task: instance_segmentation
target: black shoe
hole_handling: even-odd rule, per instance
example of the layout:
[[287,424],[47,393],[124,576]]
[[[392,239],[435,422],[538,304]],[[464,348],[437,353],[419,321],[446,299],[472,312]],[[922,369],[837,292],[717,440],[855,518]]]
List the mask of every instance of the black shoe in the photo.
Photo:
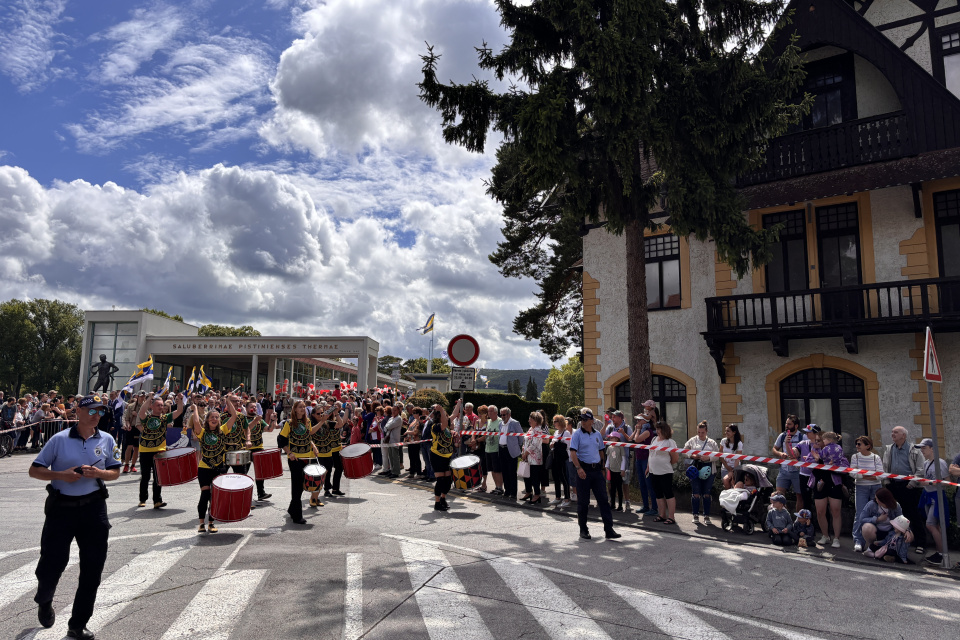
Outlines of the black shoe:
[[605,530],[605,535],[606,539],[617,539],[622,537],[622,534],[617,533],[612,528]]
[[257,497],[258,502],[259,501],[265,501],[270,498],[273,495],[269,493],[265,493]]
[[619,507],[614,508],[613,511],[620,512],[624,511],[622,506],[617,506]]
[[324,491],[324,497],[329,499],[333,497],[332,493],[329,491]]
[[291,516],[291,519],[293,523],[301,525],[306,524],[307,522],[302,516],[298,518]]
[[441,511],[447,511],[448,507],[444,504],[441,502],[437,501],[434,505],[434,510]]
[[390,472],[388,471],[382,471],[377,474],[379,476],[386,476],[390,474]]
[[40,604],[38,611],[38,619],[41,625],[45,628],[50,628],[55,624],[56,614],[51,601],[49,602]]
[[943,559],[941,553],[935,553],[925,558],[925,562],[934,565],[941,565]]
[[331,493],[335,496],[343,496],[346,494],[345,493],[335,489]]
[[592,538],[587,528],[581,528],[580,533],[580,538],[588,540]]
[[76,638],[82,640],[94,640],[96,635],[88,629],[84,627],[77,629],[68,629],[67,634],[67,638]]
[[449,506],[445,498],[443,497],[441,497],[440,502],[445,508],[448,508]]

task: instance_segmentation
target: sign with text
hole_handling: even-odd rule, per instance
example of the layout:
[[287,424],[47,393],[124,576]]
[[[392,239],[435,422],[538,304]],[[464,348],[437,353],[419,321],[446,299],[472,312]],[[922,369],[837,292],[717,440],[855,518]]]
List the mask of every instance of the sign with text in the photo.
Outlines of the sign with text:
[[453,367],[451,370],[451,391],[475,391],[475,377],[476,369],[468,367]]

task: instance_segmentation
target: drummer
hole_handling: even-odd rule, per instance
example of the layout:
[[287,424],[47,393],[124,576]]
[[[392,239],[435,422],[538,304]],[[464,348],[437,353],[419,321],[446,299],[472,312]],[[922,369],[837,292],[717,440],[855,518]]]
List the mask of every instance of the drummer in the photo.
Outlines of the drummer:
[[154,509],[159,509],[167,505],[162,500],[159,480],[154,469],[153,461],[156,454],[166,450],[166,428],[184,411],[183,396],[179,395],[177,401],[177,407],[174,412],[164,413],[164,401],[158,393],[151,398],[146,399],[139,410],[138,419],[136,426],[140,433],[139,454],[141,466],[141,477],[139,495],[139,508],[145,506],[151,473],[153,473],[153,497]]
[[[340,453],[342,446],[341,432],[344,422],[344,418],[340,416],[336,404],[321,411],[319,408],[313,412],[311,419],[314,425],[320,424],[321,428],[312,437],[313,443],[316,445],[320,462],[328,471],[324,478],[324,498],[329,498],[346,495],[340,489],[340,484],[343,473],[343,465]],[[319,491],[311,493],[311,506],[324,506],[319,500]]]
[[205,522],[210,501],[212,483],[215,478],[227,471],[224,459],[227,435],[234,428],[238,415],[231,402],[226,405],[232,416],[222,425],[220,413],[215,409],[208,411],[202,421],[198,412],[191,413],[189,420],[193,433],[200,445],[200,454],[198,466],[198,480],[200,487],[200,498],[198,505],[199,526],[198,533],[217,533],[217,529],[211,516],[205,530]]
[[[263,435],[264,430],[271,432],[277,428],[277,421],[275,412],[271,409],[267,410],[265,418],[260,416],[257,411],[258,404],[250,399],[245,406],[245,414],[237,419],[247,419],[248,439],[249,444],[246,448],[252,452],[264,450]],[[255,480],[257,491],[257,501],[261,502],[270,498],[272,494],[266,493],[264,480],[259,478]]]
[[[232,429],[225,433],[225,453],[242,450],[252,445],[249,425],[246,417],[237,414],[237,420],[231,424]],[[246,475],[250,467],[250,463],[244,464],[232,465],[228,466],[233,473]],[[225,402],[226,409],[232,414],[236,414],[236,408],[234,402],[234,397],[231,395],[226,397]],[[215,406],[209,413],[216,412]]]
[[302,515],[302,503],[301,499],[304,488],[304,469],[310,459],[319,453],[311,439],[312,435],[321,429],[320,423],[310,427],[303,400],[297,400],[290,410],[290,417],[285,422],[278,437],[278,445],[287,457],[289,469],[291,473],[291,500],[287,511],[294,523],[299,524],[307,524]]
[[[452,472],[450,468],[450,460],[455,450],[454,436],[450,428],[451,421],[442,405],[435,405],[431,415],[432,421],[430,429],[432,441],[430,452],[430,458],[434,473],[437,479],[434,490],[435,498],[434,509],[438,511],[448,511],[446,496],[452,484]],[[453,415],[454,422],[461,416],[461,405],[458,399]]]

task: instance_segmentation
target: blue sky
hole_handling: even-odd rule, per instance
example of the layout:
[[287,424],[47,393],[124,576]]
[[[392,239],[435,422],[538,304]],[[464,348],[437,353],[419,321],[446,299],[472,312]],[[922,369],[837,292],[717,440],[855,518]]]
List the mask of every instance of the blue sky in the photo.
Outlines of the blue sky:
[[480,340],[483,365],[494,367],[545,366],[537,346],[511,334],[513,316],[532,301],[532,282],[502,279],[487,259],[500,238],[500,210],[483,192],[494,149],[480,156],[443,144],[437,115],[419,101],[416,88],[426,41],[442,52],[441,77],[465,81],[477,73],[474,46],[504,42],[491,0],[235,0],[153,1],[7,0],[0,7],[0,186],[0,296],[61,298],[88,308],[157,306],[196,323],[252,324],[268,335],[370,335],[381,342],[381,351],[411,358],[423,354],[424,340],[413,331],[432,312],[437,312],[439,346],[458,332],[472,333]]

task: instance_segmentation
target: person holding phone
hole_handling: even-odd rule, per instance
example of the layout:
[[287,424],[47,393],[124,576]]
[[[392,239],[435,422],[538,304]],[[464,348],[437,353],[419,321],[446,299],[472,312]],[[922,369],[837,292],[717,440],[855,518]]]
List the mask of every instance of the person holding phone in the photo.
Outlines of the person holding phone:
[[104,482],[118,479],[122,464],[113,457],[115,442],[111,435],[98,429],[97,424],[106,411],[102,396],[94,394],[81,398],[77,404],[78,424],[51,437],[29,469],[29,477],[48,482],[39,560],[36,571],[38,589],[34,600],[39,605],[38,620],[46,629],[52,627],[56,617],[52,603],[58,583],[68,563],[72,540],[76,540],[79,551],[79,580],[67,633],[70,638],[92,640],[95,635],[85,627],[92,616],[108,548],[109,523],[106,504],[107,492]]

